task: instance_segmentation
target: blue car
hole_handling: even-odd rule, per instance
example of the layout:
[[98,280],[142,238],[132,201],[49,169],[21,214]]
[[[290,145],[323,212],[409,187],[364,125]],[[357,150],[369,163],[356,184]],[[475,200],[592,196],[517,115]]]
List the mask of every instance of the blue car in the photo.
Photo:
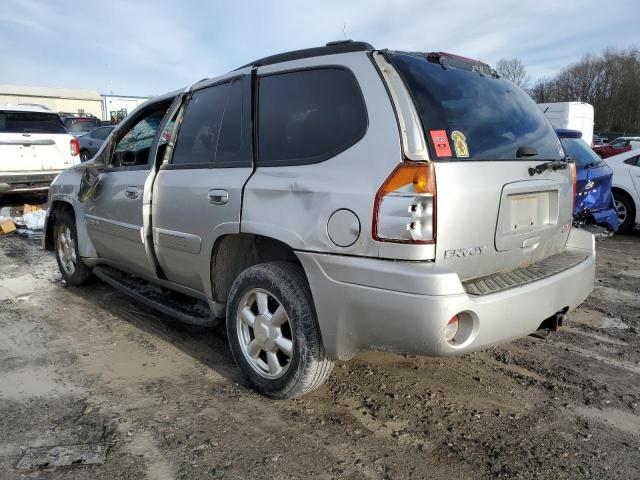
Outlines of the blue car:
[[582,138],[582,133],[576,130],[558,129],[556,131],[566,153],[576,164],[577,181],[576,186],[576,195],[574,213],[574,224],[579,226],[598,225],[606,227],[614,232],[618,231],[619,223],[611,188],[612,184],[613,172],[609,166],[592,150]]

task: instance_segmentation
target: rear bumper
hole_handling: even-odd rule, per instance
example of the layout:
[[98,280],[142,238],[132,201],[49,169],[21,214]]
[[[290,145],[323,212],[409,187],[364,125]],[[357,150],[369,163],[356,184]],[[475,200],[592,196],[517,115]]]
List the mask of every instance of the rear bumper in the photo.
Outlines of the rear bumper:
[[32,192],[47,191],[51,183],[62,170],[48,170],[46,171],[39,171],[31,172],[27,171],[21,172],[12,172],[6,173],[0,172],[0,194],[7,193],[15,193]]
[[[583,302],[592,290],[595,272],[595,243],[591,234],[577,229],[572,229],[566,250],[586,255],[586,259],[571,268],[546,278],[496,293],[480,296],[466,294],[458,275],[447,271],[435,263],[413,263],[298,252],[311,286],[324,345],[328,355],[334,358],[349,358],[359,351],[368,349],[385,350],[424,355],[455,355],[482,349],[528,335],[536,330],[545,319],[562,310],[571,310]],[[444,336],[445,327],[450,318],[463,311],[464,324],[468,334],[460,343],[453,345],[447,342]]]

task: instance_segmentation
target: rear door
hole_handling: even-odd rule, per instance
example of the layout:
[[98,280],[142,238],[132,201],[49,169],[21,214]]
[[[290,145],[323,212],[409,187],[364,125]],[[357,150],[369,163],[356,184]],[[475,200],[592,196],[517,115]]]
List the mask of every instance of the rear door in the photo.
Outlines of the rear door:
[[161,272],[169,281],[206,293],[211,271],[211,254],[215,240],[224,234],[239,233],[242,196],[243,187],[252,172],[251,107],[251,76],[240,76],[198,89],[190,93],[178,117],[164,160],[154,181],[152,200],[152,228],[155,253]]
[[171,99],[153,103],[139,112],[127,122],[103,152],[107,157],[106,168],[100,176],[100,180],[94,194],[85,204],[85,219],[89,235],[99,257],[109,260],[124,269],[139,274],[154,276],[156,271],[147,257],[144,245],[143,226],[143,194],[145,181],[149,175],[152,163],[149,152],[156,152],[155,145],[162,136],[160,126],[171,103]]
[[74,164],[70,149],[71,136],[66,131],[57,114],[53,113],[25,111],[0,111],[0,172],[11,172],[61,170]]
[[[511,83],[500,78],[485,65],[471,60],[437,54],[394,54],[388,56],[403,78],[414,99],[435,166],[437,188],[436,201],[436,261],[459,274],[462,279],[473,278],[531,263],[562,250],[566,241],[571,223],[573,198],[570,169],[562,159],[564,152],[549,122],[528,95]],[[556,160],[561,170],[548,169],[539,174],[530,175],[530,168]]]

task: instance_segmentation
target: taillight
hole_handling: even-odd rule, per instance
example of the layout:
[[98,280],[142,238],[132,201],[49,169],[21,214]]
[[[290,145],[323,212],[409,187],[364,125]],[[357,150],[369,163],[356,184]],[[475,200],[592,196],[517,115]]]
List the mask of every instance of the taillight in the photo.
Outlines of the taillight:
[[576,202],[576,185],[577,181],[576,166],[575,162],[569,162],[569,166],[571,174],[573,203],[573,207],[572,211],[575,210]]
[[71,156],[76,156],[78,155],[80,150],[79,141],[75,138],[74,138],[70,140],[70,152]]
[[436,238],[436,189],[435,170],[432,162],[402,162],[391,174],[377,192],[375,200],[373,216],[372,235],[375,240],[387,242],[424,244],[434,243]]

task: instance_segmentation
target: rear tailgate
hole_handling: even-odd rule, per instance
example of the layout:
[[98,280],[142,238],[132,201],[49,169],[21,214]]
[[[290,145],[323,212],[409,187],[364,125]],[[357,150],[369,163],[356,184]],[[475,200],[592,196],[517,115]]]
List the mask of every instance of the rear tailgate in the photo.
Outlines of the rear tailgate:
[[72,165],[75,159],[71,154],[71,142],[73,137],[68,134],[56,113],[50,113],[26,111],[0,111],[0,172],[16,172],[50,170],[61,170]]
[[[462,280],[481,277],[531,264],[563,250],[571,225],[573,198],[572,177],[561,145],[550,123],[528,95],[510,82],[502,79],[486,65],[473,60],[441,53],[424,54],[389,52],[387,58],[399,72],[412,96],[435,167],[435,177],[437,186],[436,209],[435,261],[458,274]],[[554,166],[534,173],[529,170],[548,163]]]
[[533,263],[561,250],[566,242],[571,224],[572,186],[569,170],[547,171],[537,177],[530,177],[526,168],[537,164],[524,161],[500,162],[442,162],[436,164],[436,176],[438,187],[436,261],[444,263],[447,268],[457,272],[462,280],[473,278]]
[[56,135],[48,134],[25,134],[21,135],[0,133],[0,172],[51,170],[61,170],[73,165],[73,158],[70,153],[70,142],[72,137],[67,134]]

